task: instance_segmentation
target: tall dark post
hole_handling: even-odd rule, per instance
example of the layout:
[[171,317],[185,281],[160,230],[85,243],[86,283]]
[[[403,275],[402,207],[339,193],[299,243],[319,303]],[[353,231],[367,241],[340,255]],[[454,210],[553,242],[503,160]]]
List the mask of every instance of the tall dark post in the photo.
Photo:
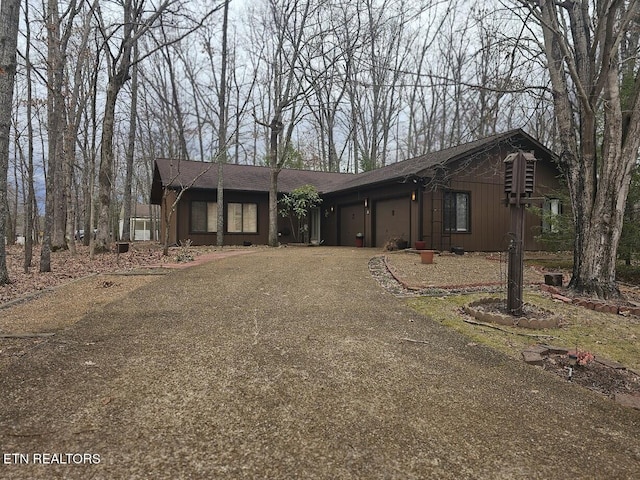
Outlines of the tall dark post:
[[507,204],[510,209],[510,231],[511,241],[509,247],[508,283],[507,288],[507,307],[510,313],[515,316],[521,316],[523,312],[523,281],[524,259],[525,208],[533,192],[535,181],[535,158],[533,154],[519,151],[508,155],[505,159],[505,191],[507,198]]

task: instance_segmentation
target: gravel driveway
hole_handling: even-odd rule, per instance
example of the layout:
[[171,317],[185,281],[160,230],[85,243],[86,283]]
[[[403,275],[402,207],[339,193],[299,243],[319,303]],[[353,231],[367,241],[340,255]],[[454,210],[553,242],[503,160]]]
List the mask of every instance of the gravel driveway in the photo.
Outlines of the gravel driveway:
[[1,478],[289,479],[560,478],[640,478],[640,412],[624,408],[547,373],[487,349],[409,310],[401,300],[383,291],[371,277],[366,267],[373,250],[320,247],[261,249],[252,254],[220,260],[163,276],[52,337],[0,372],[0,412]]

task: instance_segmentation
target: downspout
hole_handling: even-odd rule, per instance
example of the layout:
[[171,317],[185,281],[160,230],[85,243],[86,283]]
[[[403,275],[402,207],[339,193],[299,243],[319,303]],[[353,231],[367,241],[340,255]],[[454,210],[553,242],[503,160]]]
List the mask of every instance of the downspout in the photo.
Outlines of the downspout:
[[434,244],[435,239],[434,222],[435,215],[434,208],[434,191],[432,188],[431,193],[431,213],[430,217],[431,217],[430,221],[431,225],[431,245],[430,249],[435,251]]
[[423,215],[424,211],[423,198],[423,188],[422,183],[419,183],[418,194],[418,237],[416,240],[422,241],[424,237],[424,233],[423,229],[424,225]]
[[174,228],[175,234],[175,244],[177,245],[179,241],[179,235],[180,215],[180,203],[182,202],[178,202],[176,206],[175,215],[175,230]]

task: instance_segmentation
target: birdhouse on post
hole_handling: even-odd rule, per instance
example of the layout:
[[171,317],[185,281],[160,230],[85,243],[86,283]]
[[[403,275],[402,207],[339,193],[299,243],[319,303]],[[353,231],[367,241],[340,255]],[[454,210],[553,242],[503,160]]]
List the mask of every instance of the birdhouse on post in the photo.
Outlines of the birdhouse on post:
[[533,153],[519,151],[510,154],[504,159],[505,175],[505,187],[506,203],[510,210],[510,233],[508,276],[507,301],[507,307],[510,313],[515,316],[521,316],[523,312],[523,265],[525,222],[525,208],[529,203],[534,190],[535,182],[535,169],[536,159]]

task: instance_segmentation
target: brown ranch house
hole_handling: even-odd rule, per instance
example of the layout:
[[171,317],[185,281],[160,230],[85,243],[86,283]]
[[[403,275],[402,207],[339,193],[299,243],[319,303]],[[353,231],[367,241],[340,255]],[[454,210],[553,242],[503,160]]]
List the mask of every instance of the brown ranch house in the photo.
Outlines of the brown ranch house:
[[[520,151],[533,152],[536,158],[534,195],[548,211],[559,213],[561,207],[558,195],[561,188],[554,154],[531,136],[518,129],[399,162],[371,171],[355,174],[283,169],[278,176],[278,190],[284,193],[306,184],[314,185],[321,194],[323,204],[309,213],[310,242],[339,246],[355,246],[357,234],[363,234],[364,246],[382,248],[391,238],[402,238],[412,246],[416,240],[425,240],[427,249],[444,250],[459,246],[466,251],[502,251],[508,247],[509,210],[505,205],[504,159],[511,153]],[[224,212],[224,240],[227,245],[268,244],[268,203],[269,167],[224,164],[224,208],[219,209],[216,202],[217,165],[201,162],[158,159],[155,164],[150,203],[161,205],[162,233],[168,228],[170,245],[189,239],[196,245],[216,245],[217,212]],[[545,226],[540,216],[526,212],[525,248],[532,251],[544,248],[534,238]],[[279,234],[281,243],[293,242],[288,218],[279,218]],[[179,191],[186,188],[169,223],[164,222],[166,209],[171,207]]]

